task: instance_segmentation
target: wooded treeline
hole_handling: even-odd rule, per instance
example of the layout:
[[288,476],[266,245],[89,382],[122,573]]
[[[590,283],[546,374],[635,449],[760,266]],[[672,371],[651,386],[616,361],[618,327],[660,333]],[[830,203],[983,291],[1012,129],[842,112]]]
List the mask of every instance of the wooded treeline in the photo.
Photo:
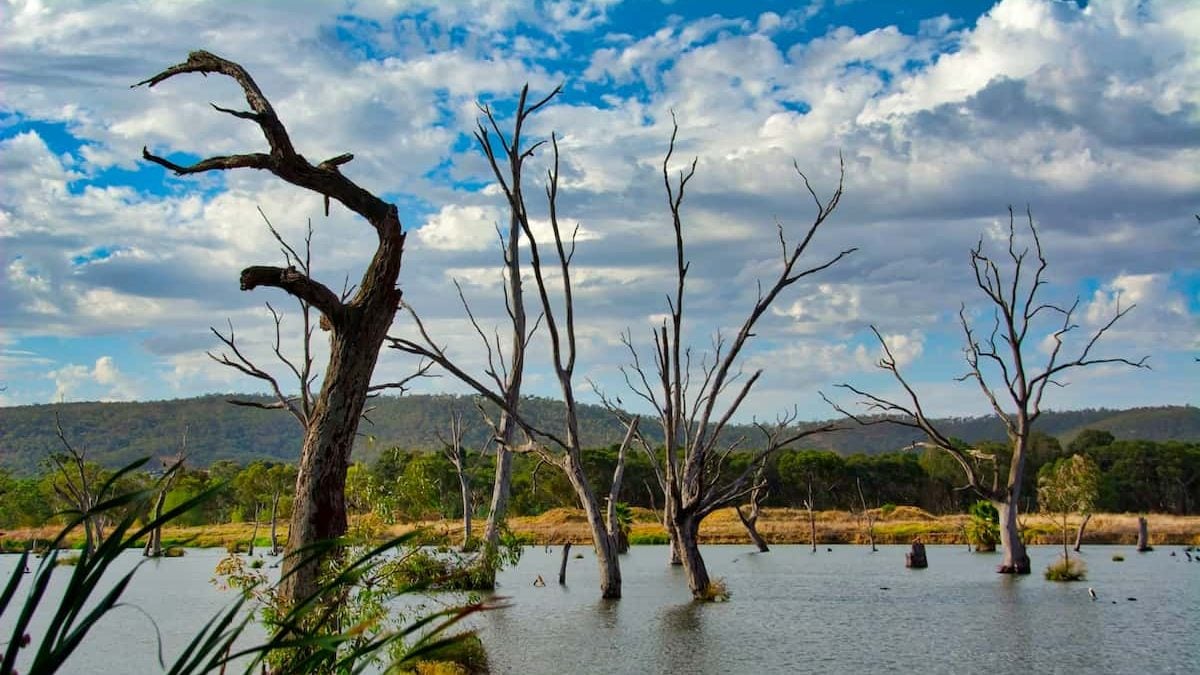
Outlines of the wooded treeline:
[[[228,405],[225,396],[214,395],[168,401],[71,403],[0,408],[0,466],[20,475],[36,474],[48,448],[57,447],[53,420],[57,411],[69,436],[88,449],[89,457],[109,468],[118,468],[140,458],[163,454],[190,424],[189,445],[193,465],[206,466],[226,459],[245,465],[257,460],[295,463],[301,434],[293,419],[266,411]],[[354,459],[371,463],[388,447],[436,451],[440,446],[439,437],[452,410],[474,411],[473,397],[441,395],[407,395],[403,397],[382,396],[372,400],[371,424],[363,424]],[[1047,412],[1039,422],[1039,429],[1067,443],[1085,428],[1108,430],[1119,440],[1188,441],[1200,440],[1200,408],[1175,406],[1123,410],[1101,409]],[[852,428],[808,439],[812,447],[847,454],[859,453],[874,454],[899,450],[912,442],[912,435],[901,429],[881,425]],[[603,406],[580,405],[580,423],[584,447],[601,447],[620,442],[624,429]],[[993,416],[938,420],[947,433],[969,442],[1005,439],[1004,430]],[[528,396],[522,404],[533,422],[547,424],[561,416],[561,402]],[[467,424],[463,442],[478,449],[490,434],[484,424]],[[757,429],[735,424],[722,436],[757,438]],[[661,430],[646,424],[643,431],[652,442],[661,443]]]
[[[962,477],[950,458],[934,451],[844,455],[822,450],[784,450],[769,460],[765,473],[770,492],[763,506],[803,508],[811,477],[816,510],[860,510],[859,483],[869,508],[909,504],[937,514],[964,512],[978,498],[969,491],[958,490]],[[1039,434],[1030,461],[1028,500],[1022,507],[1027,512],[1037,510],[1035,482],[1040,467],[1062,457],[1083,453],[1094,461],[1102,474],[1096,511],[1200,514],[1200,443],[1116,440],[1106,431],[1086,430],[1065,447],[1052,437]],[[353,515],[374,514],[387,523],[463,516],[458,477],[452,464],[440,453],[394,448],[380,453],[375,462],[353,464],[347,478],[347,505]],[[217,485],[226,485],[216,496],[174,521],[182,526],[258,520],[268,525],[273,501],[277,499],[278,518],[285,519],[290,512],[294,465],[257,460],[246,465],[223,459],[206,468],[183,468],[167,497],[167,509]],[[37,476],[18,477],[0,469],[0,528],[37,526],[49,522],[63,505],[53,487],[60,478],[47,468]],[[561,472],[550,471],[528,455],[515,457],[510,513],[515,516],[536,515],[555,507],[577,507],[575,494]],[[620,500],[628,505],[662,510],[663,504],[650,460],[643,453],[628,454]],[[495,460],[474,450],[467,459],[475,505],[485,504]],[[584,451],[586,470],[596,475],[611,475],[617,460],[617,446]],[[151,472],[127,476],[117,491],[151,483]],[[728,472],[743,469],[751,454],[731,455]],[[101,481],[110,470],[91,463],[88,469]],[[1004,444],[986,444],[983,449],[1004,454]]]

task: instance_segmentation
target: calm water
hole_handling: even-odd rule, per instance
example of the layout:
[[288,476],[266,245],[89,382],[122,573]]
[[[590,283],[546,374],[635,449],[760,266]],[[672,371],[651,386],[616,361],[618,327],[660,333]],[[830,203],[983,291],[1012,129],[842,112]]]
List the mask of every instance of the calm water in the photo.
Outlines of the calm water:
[[[1036,574],[1021,578],[1003,577],[992,572],[999,556],[967,553],[962,547],[929,547],[930,569],[906,570],[903,565],[905,547],[884,547],[873,555],[862,547],[838,546],[813,554],[805,547],[780,546],[763,555],[741,546],[705,547],[712,575],[723,577],[734,597],[727,604],[691,604],[682,571],[665,566],[665,547],[640,547],[623,558],[624,600],[599,601],[593,555],[570,560],[567,587],[556,585],[559,550],[528,549],[519,566],[500,575],[501,591],[512,605],[474,619],[497,673],[761,673],[905,671],[959,673],[1007,671],[1027,672],[1200,673],[1200,563],[1188,563],[1177,546],[1138,556],[1130,547],[1091,547],[1083,553],[1089,567],[1089,581],[1075,584],[1050,584]],[[126,597],[157,620],[168,660],[183,646],[194,628],[231,599],[208,583],[221,551],[200,549],[181,559],[150,561],[139,571]],[[136,610],[122,609],[111,615],[82,646],[68,672],[158,672],[153,627]],[[1054,547],[1036,547],[1030,552],[1039,570],[1054,558]],[[0,574],[10,571],[16,557],[2,556]],[[531,586],[539,573],[549,582],[543,589]],[[140,560],[133,551],[122,562],[131,565]],[[1126,562],[1111,562],[1113,552],[1124,553]],[[1099,601],[1089,599],[1088,586],[1097,589]]]

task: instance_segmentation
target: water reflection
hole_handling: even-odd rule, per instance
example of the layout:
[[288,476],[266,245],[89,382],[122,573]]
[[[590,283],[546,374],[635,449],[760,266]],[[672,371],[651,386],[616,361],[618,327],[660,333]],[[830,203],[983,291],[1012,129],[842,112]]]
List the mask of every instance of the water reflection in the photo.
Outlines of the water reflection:
[[[805,547],[778,546],[766,554],[752,554],[748,546],[706,547],[711,575],[724,580],[733,596],[728,604],[692,604],[683,572],[666,565],[666,547],[636,547],[623,559],[624,600],[603,602],[598,596],[598,572],[593,558],[569,561],[569,587],[556,584],[560,555],[530,548],[517,568],[501,573],[499,595],[508,597],[512,606],[469,618],[484,640],[496,673],[619,673],[980,672],[1002,669],[1032,672],[1200,672],[1196,607],[1200,605],[1200,568],[1164,549],[1140,557],[1118,547],[1090,547],[1084,552],[1090,575],[1083,584],[1054,584],[1041,579],[1040,568],[1055,554],[1054,547],[1033,547],[1036,574],[1015,578],[995,574],[995,556],[968,553],[957,547],[930,547],[930,569],[916,571],[903,568],[904,547],[884,547],[875,555],[867,547],[837,546],[813,556]],[[178,652],[202,622],[232,599],[207,583],[221,551],[195,551],[186,557],[142,566],[127,597],[153,617],[163,634],[165,658]],[[136,612],[118,612],[98,625],[64,673],[158,672],[154,634]],[[0,556],[0,578],[11,571],[17,556]],[[142,559],[131,551],[114,571],[128,569]],[[1127,563],[1110,561],[1114,550],[1127,554]],[[530,584],[539,573],[548,583],[540,589]],[[1100,599],[1092,602],[1087,587],[1094,586]],[[0,620],[0,635],[12,627]]]

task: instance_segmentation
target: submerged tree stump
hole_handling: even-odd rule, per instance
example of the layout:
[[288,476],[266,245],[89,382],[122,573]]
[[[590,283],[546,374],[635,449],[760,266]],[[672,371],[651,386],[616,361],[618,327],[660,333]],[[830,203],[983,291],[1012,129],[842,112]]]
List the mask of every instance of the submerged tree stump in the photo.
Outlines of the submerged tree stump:
[[567,564],[569,559],[569,555],[572,544],[568,542],[563,545],[562,556],[558,581],[563,586],[566,582],[566,578]]
[[1149,543],[1147,519],[1143,516],[1138,516],[1138,534],[1136,551],[1141,552],[1145,552],[1153,550]]
[[921,569],[927,568],[928,564],[926,554],[925,545],[919,541],[913,541],[910,552],[906,553],[906,568]]

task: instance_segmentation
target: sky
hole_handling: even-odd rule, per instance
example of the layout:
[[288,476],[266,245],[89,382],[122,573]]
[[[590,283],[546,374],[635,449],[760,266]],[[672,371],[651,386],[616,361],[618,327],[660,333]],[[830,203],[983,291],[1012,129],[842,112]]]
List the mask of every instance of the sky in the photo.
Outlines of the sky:
[[[409,235],[399,286],[441,345],[478,374],[484,352],[453,290],[457,279],[485,330],[504,325],[496,228],[505,206],[471,137],[481,101],[508,115],[523,84],[537,96],[562,83],[564,92],[528,124],[532,138],[559,134],[562,156],[561,217],[581,227],[575,275],[580,354],[576,380],[584,401],[595,401],[585,381],[632,402],[618,368],[630,360],[619,335],[646,349],[673,287],[673,239],[660,170],[675,114],[680,130],[674,170],[698,160],[683,208],[689,275],[686,335],[698,354],[739,326],[755,297],[756,281],[779,273],[779,226],[791,242],[804,233],[815,209],[792,163],[826,196],[836,187],[839,152],[846,163],[842,204],[816,236],[804,260],[817,265],[843,249],[858,248],[841,263],[788,289],[761,321],[743,364],[765,372],[737,419],[768,419],[794,408],[804,420],[835,416],[817,392],[838,396],[837,382],[894,394],[894,384],[876,368],[875,325],[932,412],[949,416],[984,414],[989,404],[973,384],[955,381],[965,370],[959,307],[986,333],[992,314],[970,271],[971,247],[1005,252],[1009,207],[1032,211],[1049,262],[1041,297],[1076,309],[1072,336],[1087,337],[1121,308],[1136,306],[1096,347],[1094,356],[1148,357],[1149,371],[1109,365],[1075,371],[1046,395],[1045,407],[1057,409],[1200,403],[1200,91],[1200,4],[1187,0],[1091,2],[865,2],[510,0],[47,2],[11,0],[0,7],[0,405],[99,400],[147,400],[259,390],[259,384],[207,357],[221,347],[209,328],[234,329],[241,348],[288,383],[271,354],[274,329],[266,302],[283,312],[284,353],[299,353],[297,304],[276,289],[238,291],[241,268],[282,261],[259,210],[295,245],[312,221],[315,277],[336,289],[360,275],[375,246],[371,227],[336,205],[326,218],[319,197],[253,170],[177,178],[140,159],[142,146],[180,161],[267,149],[256,126],[210,108],[245,106],[237,86],[225,78],[183,76],[150,89],[129,87],[202,48],[245,65],[272,102],[300,152],[313,159],[354,152],[345,175],[396,204]],[[558,396],[545,348],[532,354],[526,392]],[[530,162],[527,181],[535,225],[545,223],[543,151]],[[410,356],[385,349],[375,380],[392,381],[416,368]],[[1055,323],[1042,323],[1029,341],[1030,360],[1042,363]],[[415,392],[466,392],[447,376],[419,381]],[[413,336],[412,321],[399,314],[391,334]],[[1018,247],[1029,245],[1028,229],[1018,226]]]

